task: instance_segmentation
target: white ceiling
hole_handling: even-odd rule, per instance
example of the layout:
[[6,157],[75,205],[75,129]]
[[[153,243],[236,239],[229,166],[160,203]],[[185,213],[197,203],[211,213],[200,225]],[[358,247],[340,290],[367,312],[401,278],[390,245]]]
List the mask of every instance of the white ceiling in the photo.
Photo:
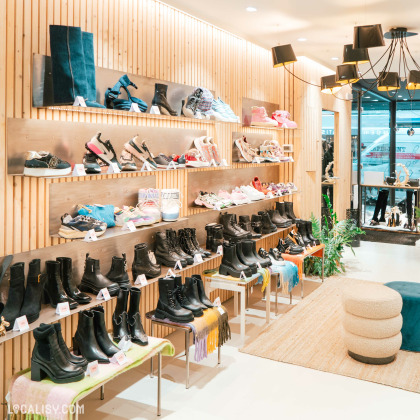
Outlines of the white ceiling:
[[[168,4],[268,49],[276,45],[291,43],[297,56],[304,55],[333,69],[342,61],[343,44],[353,44],[353,29],[355,25],[381,24],[385,33],[392,27],[403,26],[415,32],[420,32],[420,0],[250,0],[163,0]],[[420,62],[420,36],[408,38],[410,49],[417,61]],[[369,49],[373,63],[382,55],[386,47]],[[244,9],[249,6],[257,8],[256,12],[248,12]],[[306,38],[307,42],[299,42],[297,38]],[[333,61],[331,57],[338,57],[339,61]],[[386,46],[391,41],[386,40]]]

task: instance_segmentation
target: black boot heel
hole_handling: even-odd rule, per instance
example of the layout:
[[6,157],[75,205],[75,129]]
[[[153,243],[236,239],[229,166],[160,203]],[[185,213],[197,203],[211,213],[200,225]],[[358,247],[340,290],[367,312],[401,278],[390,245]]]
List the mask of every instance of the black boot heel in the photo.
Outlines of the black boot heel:
[[47,375],[43,370],[41,366],[37,363],[33,361],[31,361],[31,380],[39,382],[47,377]]

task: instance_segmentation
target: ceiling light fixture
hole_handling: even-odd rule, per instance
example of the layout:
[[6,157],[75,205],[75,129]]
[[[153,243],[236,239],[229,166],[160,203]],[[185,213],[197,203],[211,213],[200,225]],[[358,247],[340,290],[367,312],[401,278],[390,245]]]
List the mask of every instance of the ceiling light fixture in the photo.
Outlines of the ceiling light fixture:
[[342,84],[347,84],[356,83],[359,79],[359,78],[356,65],[350,64],[345,64],[337,66],[336,71],[336,82]]
[[340,60],[339,59],[338,57],[331,57],[331,60],[336,61]]
[[257,8],[250,6],[248,8],[247,6],[245,10],[248,12],[256,12],[257,10]]
[[334,75],[331,75],[327,76],[321,77],[321,92],[323,93],[330,94],[334,94],[338,92],[341,88],[342,86],[338,83],[336,81],[336,76]]
[[307,40],[307,38],[298,38],[297,41],[302,42],[306,42]]
[[349,45],[344,45],[343,58],[343,64],[357,64],[368,63],[369,61],[369,57],[368,50],[365,48],[353,48],[353,44],[347,44]]

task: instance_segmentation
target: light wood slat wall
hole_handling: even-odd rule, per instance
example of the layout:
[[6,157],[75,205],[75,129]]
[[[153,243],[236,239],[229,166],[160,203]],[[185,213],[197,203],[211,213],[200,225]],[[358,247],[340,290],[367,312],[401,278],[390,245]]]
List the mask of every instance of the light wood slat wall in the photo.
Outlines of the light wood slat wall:
[[[311,179],[304,166],[312,164],[310,158],[300,159],[300,155],[309,156],[315,150],[313,143],[320,135],[320,108],[315,107],[310,114],[306,112],[305,91],[307,87],[296,81],[282,69],[272,69],[271,52],[162,3],[150,0],[0,0],[0,174],[0,220],[0,256],[62,244],[66,240],[49,237],[48,208],[50,183],[74,182],[80,178],[55,179],[51,180],[8,176],[6,169],[6,118],[30,118],[34,119],[203,129],[215,138],[224,156],[230,164],[232,153],[232,132],[265,133],[271,137],[272,131],[256,128],[245,128],[235,124],[205,124],[195,121],[181,122],[31,108],[32,77],[31,70],[33,53],[49,55],[49,24],[78,26],[94,33],[96,64],[103,67],[170,81],[209,88],[229,104],[236,113],[240,114],[242,97],[277,103],[284,109],[288,109],[299,124],[301,131],[276,131],[274,136],[281,144],[290,143],[295,145],[295,164],[280,165],[280,179],[285,181],[294,180],[304,193],[296,196],[305,217],[320,194],[320,173]],[[7,389],[7,381],[14,373],[29,366],[31,352],[34,342],[32,334],[25,334],[0,345],[0,395],[3,402]],[[183,216],[194,212],[186,206],[187,172],[158,173],[156,182],[159,188],[179,187],[184,191]],[[155,306],[157,297],[157,283],[144,289],[142,315]],[[295,66],[300,72],[303,67],[308,77],[317,80],[323,69],[313,62],[304,62]],[[77,326],[77,317],[73,316],[62,321],[65,338],[68,343]],[[340,137],[340,165],[342,156],[350,160],[350,136],[344,132]],[[108,326],[112,312],[112,303],[106,303]],[[107,175],[110,178],[140,176],[144,174]],[[158,335],[166,335],[170,330],[161,328]],[[340,110],[347,114],[349,128],[349,106]],[[263,244],[266,248],[275,243],[273,239]],[[319,103],[321,95],[314,93],[314,99]],[[224,301],[230,296],[225,292],[221,297]],[[202,266],[208,269],[215,261]],[[302,143],[307,149],[299,150]]]

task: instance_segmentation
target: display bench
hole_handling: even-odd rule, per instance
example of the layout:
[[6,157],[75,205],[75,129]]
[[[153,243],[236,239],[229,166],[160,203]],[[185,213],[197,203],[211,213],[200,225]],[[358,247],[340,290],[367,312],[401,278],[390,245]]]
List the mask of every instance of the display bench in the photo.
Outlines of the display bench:
[[105,384],[126,372],[157,356],[158,360],[157,391],[157,415],[161,416],[161,378],[162,356],[173,356],[175,352],[174,347],[170,341],[149,336],[149,344],[144,347],[134,344],[125,354],[125,358],[121,364],[117,363],[103,364],[99,365],[97,373],[87,376],[80,381],[66,384],[55,384],[49,378],[38,382],[31,381],[31,370],[27,369],[13,376],[10,383],[8,398],[8,419],[22,418],[26,414],[38,414],[40,419],[47,418],[48,411],[54,410],[63,416],[59,418],[78,419],[80,410],[78,405],[82,399],[99,389],[101,400],[104,400],[104,388]]

